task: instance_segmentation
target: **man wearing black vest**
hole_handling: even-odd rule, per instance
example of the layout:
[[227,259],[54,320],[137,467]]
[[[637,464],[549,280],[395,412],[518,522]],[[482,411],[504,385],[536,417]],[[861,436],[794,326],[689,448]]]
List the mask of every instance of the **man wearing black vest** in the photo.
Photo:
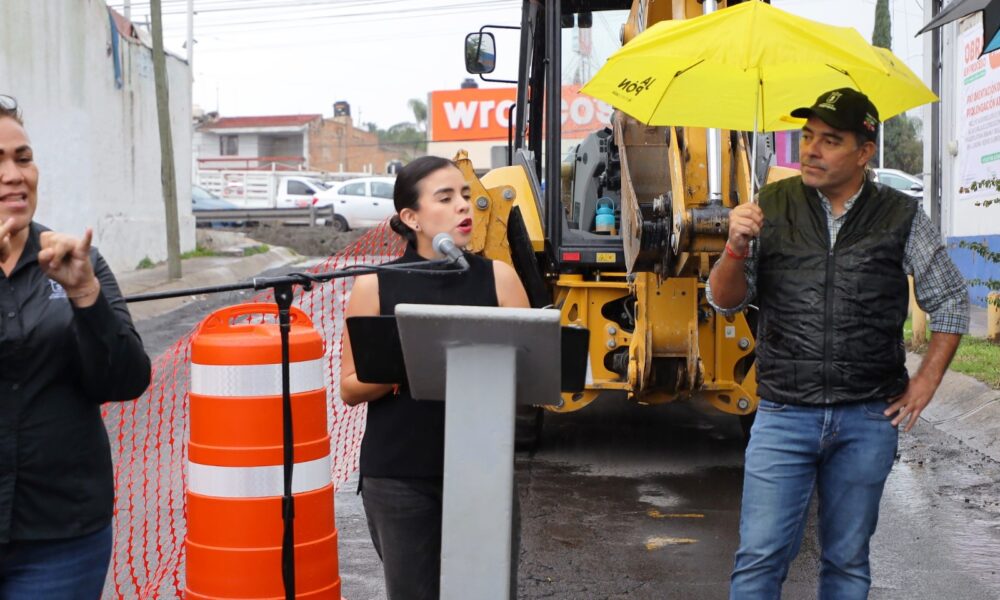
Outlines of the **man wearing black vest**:
[[[865,95],[847,87],[822,94],[813,106],[792,111],[795,117],[806,118],[800,145],[801,175],[762,187],[758,201],[733,208],[726,250],[710,274],[708,299],[721,314],[742,311],[754,298],[759,309],[756,357],[760,401],[746,456],[739,545],[732,576],[731,599],[778,599],[790,564],[798,552],[813,491],[818,495],[821,560],[818,596],[822,599],[850,600],[867,598],[870,585],[869,542],[876,528],[880,498],[895,457],[899,424],[909,431],[932,398],[968,325],[968,296],[964,282],[918,202],[893,189],[867,180],[866,165],[874,153],[879,121],[877,109]],[[930,314],[931,341],[918,373],[908,377],[902,333],[908,307],[908,275],[913,275],[918,304]]]

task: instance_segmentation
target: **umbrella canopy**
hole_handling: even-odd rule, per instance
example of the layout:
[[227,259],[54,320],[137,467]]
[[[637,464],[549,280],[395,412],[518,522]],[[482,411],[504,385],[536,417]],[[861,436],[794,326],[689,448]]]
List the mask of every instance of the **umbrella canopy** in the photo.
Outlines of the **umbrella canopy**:
[[665,21],[655,24],[613,54],[581,92],[599,99],[648,124],[702,127],[749,131],[770,131],[799,128],[804,121],[787,116],[794,108],[810,105],[821,92],[847,86],[866,93],[878,109],[882,120],[938,98],[890,51],[873,47],[853,29],[822,24],[796,16],[755,0],[691,19]]
[[1000,49],[1000,1],[994,0],[957,0],[946,7],[921,29],[916,35],[921,34],[972,14],[979,11],[983,11],[983,32],[984,44],[980,55]]

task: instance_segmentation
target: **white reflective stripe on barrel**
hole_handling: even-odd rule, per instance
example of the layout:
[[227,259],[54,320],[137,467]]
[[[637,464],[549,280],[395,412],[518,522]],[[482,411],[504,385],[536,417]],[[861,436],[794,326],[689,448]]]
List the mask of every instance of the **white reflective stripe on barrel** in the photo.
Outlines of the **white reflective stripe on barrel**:
[[[206,365],[191,363],[191,393],[207,396],[228,397],[281,396],[281,364],[247,365]],[[323,374],[323,358],[313,360],[290,363],[290,390],[292,394],[310,391],[325,389]]]
[[[283,496],[283,469],[282,465],[250,467],[229,467],[188,463],[188,490],[205,496],[228,498],[253,498]],[[319,459],[295,464],[293,470],[292,492],[296,494],[313,491],[332,483],[330,455]]]

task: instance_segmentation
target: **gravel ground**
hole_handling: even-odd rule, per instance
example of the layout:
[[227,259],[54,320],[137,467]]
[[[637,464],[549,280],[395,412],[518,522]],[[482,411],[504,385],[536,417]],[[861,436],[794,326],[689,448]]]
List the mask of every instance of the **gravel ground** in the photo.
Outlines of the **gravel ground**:
[[242,232],[252,239],[271,245],[287,247],[304,256],[324,257],[329,256],[345,248],[367,232],[367,229],[358,229],[342,233],[338,233],[327,227],[317,226],[313,227],[264,223],[254,226],[233,230]]

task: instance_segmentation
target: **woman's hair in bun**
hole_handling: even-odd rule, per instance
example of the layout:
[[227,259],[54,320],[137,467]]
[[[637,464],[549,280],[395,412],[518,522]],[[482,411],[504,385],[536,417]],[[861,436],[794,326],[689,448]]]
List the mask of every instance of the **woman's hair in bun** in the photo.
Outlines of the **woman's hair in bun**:
[[454,162],[446,158],[435,156],[424,156],[413,160],[403,167],[396,176],[393,192],[394,206],[397,214],[392,216],[389,223],[391,229],[405,239],[410,246],[416,247],[416,232],[400,220],[399,213],[404,209],[418,210],[419,190],[419,183],[430,174],[446,167],[456,167]]

